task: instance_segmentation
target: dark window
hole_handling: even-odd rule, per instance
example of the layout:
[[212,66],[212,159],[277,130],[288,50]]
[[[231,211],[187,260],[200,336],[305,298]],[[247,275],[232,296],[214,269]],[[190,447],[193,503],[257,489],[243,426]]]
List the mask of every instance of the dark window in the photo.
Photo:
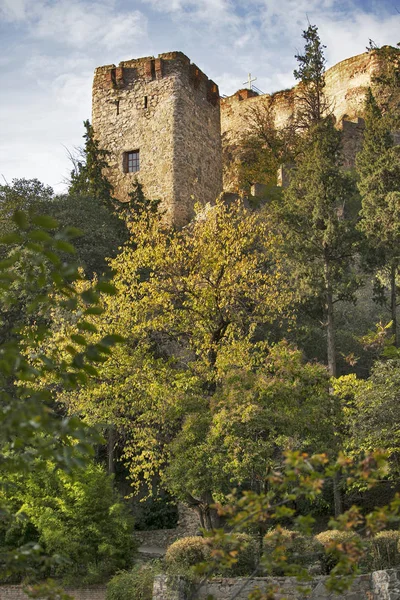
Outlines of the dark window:
[[132,151],[125,153],[125,161],[124,159],[125,172],[131,173],[138,172],[140,168],[139,151],[140,150],[134,150],[136,151]]

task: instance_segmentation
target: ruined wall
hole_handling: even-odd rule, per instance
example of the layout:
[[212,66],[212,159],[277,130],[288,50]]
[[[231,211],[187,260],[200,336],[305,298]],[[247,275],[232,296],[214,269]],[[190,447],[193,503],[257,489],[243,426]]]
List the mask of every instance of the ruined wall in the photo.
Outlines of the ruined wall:
[[[379,61],[375,52],[367,52],[341,62],[326,71],[325,78],[326,86],[325,91],[332,104],[332,109],[339,127],[343,127],[345,142],[344,146],[345,166],[351,166],[354,162],[354,157],[360,146],[362,138],[362,122],[356,119],[362,116],[366,89],[371,83],[372,76],[379,70]],[[235,192],[238,188],[236,154],[242,135],[249,129],[249,116],[254,108],[270,109],[274,117],[275,125],[278,129],[284,127],[296,110],[296,102],[297,86],[295,88],[270,95],[266,94],[258,96],[250,93],[246,90],[241,90],[232,96],[221,100],[221,129],[224,159],[224,190]],[[343,120],[351,124],[343,124]]]
[[[222,189],[222,164],[220,130],[219,94],[217,85],[209,79],[181,52],[172,52],[153,57],[148,57],[121,62],[118,67],[107,65],[96,69],[93,85],[92,116],[93,127],[100,146],[110,151],[108,177],[115,189],[115,196],[122,201],[126,201],[136,175],[143,185],[145,196],[159,200],[167,222],[181,225],[187,222],[193,214],[193,206],[196,201],[203,203],[214,201]],[[124,153],[139,150],[140,168],[138,173],[128,173],[124,164]]]

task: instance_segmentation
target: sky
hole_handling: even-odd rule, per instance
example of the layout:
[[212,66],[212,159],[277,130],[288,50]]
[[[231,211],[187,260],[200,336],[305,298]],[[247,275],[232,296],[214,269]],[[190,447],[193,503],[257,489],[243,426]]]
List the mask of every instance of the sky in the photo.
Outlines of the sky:
[[94,69],[98,66],[175,50],[182,51],[219,85],[221,94],[230,95],[243,86],[250,71],[257,80],[254,84],[267,94],[294,85],[293,71],[296,66],[295,54],[303,49],[302,32],[309,22],[318,26],[321,40],[327,47],[325,51],[328,67],[351,56],[364,52],[370,38],[378,45],[396,45],[400,40],[400,0],[61,0],[0,0],[0,184],[15,178],[37,178],[62,194],[70,169],[68,153],[82,145],[83,121],[91,116],[91,89]]

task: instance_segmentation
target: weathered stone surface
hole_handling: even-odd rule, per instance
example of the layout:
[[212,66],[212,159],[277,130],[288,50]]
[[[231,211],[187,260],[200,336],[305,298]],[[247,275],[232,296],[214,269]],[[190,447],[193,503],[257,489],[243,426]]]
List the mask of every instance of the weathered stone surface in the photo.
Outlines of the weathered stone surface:
[[[105,600],[106,592],[106,586],[87,586],[80,588],[66,588],[65,591],[76,600]],[[29,596],[24,593],[22,585],[6,585],[4,586],[0,586],[0,600],[29,600]]]
[[[130,151],[140,151],[140,169],[137,176],[144,188],[145,195],[152,199],[160,199],[166,222],[180,226],[185,225],[192,217],[195,203],[212,204],[222,191],[242,194],[239,188],[237,150],[243,136],[250,129],[249,116],[254,109],[268,109],[273,116],[277,128],[285,127],[295,112],[299,101],[299,86],[272,94],[257,95],[253,90],[240,90],[232,96],[220,99],[217,85],[181,52],[171,52],[154,56],[120,62],[119,66],[107,65],[96,69],[93,86],[92,120],[95,132],[101,146],[110,152],[108,176],[115,189],[116,198],[126,202],[136,173],[125,173],[124,154]],[[344,133],[344,168],[353,168],[356,154],[361,147],[364,124],[362,118],[366,91],[380,68],[380,57],[373,50],[345,60],[327,70],[325,90],[338,126]],[[289,171],[281,172],[281,185],[287,185]],[[395,132],[395,140],[400,143],[400,132]]]
[[[367,52],[360,55],[344,60],[326,71],[325,79],[326,83],[325,91],[326,97],[330,99],[333,112],[339,127],[343,129],[345,138],[344,147],[345,166],[350,167],[354,165],[355,154],[361,147],[363,123],[358,117],[362,117],[366,90],[371,84],[372,78],[379,70],[379,60],[377,54],[373,52]],[[242,136],[249,128],[249,114],[256,108],[271,110],[274,117],[275,125],[278,129],[283,128],[294,114],[298,101],[298,85],[292,89],[278,92],[271,95],[267,94],[244,97],[242,90],[229,97],[221,99],[221,132],[223,145],[224,165],[224,177],[223,184],[224,190],[235,192],[238,188],[238,182],[235,150],[239,144]]]
[[[206,600],[210,595],[216,600],[229,600],[233,598],[237,600],[247,600],[249,593],[256,589],[263,591],[274,589],[276,600],[300,600],[306,598],[313,600],[400,600],[400,570],[391,569],[384,571],[378,571],[356,577],[350,589],[340,594],[336,594],[327,590],[325,586],[326,577],[317,577],[307,583],[300,583],[294,578],[287,577],[249,578],[214,578],[201,583],[193,589],[190,598],[194,600]],[[184,587],[180,586],[170,590],[166,575],[160,575],[155,582],[153,593],[153,600],[166,600],[172,597],[175,600],[184,600]]]
[[[213,202],[222,190],[222,160],[220,126],[219,94],[217,85],[209,79],[181,52],[172,52],[153,57],[148,57],[121,62],[119,66],[110,65],[96,68],[93,86],[92,121],[95,133],[101,147],[110,151],[108,176],[114,187],[116,198],[126,202],[135,176],[143,185],[145,195],[152,199],[160,199],[167,223],[178,225],[186,224],[193,215],[194,203]],[[140,169],[137,174],[124,172],[124,153],[138,150],[140,154]]]

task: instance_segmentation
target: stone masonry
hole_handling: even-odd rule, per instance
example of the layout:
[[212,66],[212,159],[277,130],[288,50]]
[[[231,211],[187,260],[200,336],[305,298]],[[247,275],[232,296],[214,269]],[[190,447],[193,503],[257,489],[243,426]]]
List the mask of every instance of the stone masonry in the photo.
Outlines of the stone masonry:
[[[339,128],[343,129],[344,135],[344,167],[354,166],[355,156],[361,147],[363,124],[362,119],[366,90],[371,85],[373,76],[379,71],[380,65],[376,52],[367,52],[343,61],[327,70],[325,76],[325,93],[331,104],[332,110]],[[224,171],[223,186],[225,191],[238,192],[238,186],[236,168],[236,150],[240,143],[242,137],[250,127],[251,113],[255,110],[270,110],[277,128],[283,128],[289,121],[296,109],[297,97],[299,85],[289,90],[281,91],[271,95],[267,94],[259,95],[249,90],[240,90],[230,97],[221,99],[221,132],[224,157],[223,164]]]
[[[145,195],[152,199],[160,199],[166,222],[179,226],[188,222],[193,215],[194,203],[213,203],[222,190],[233,193],[240,193],[237,174],[237,150],[243,136],[249,129],[249,116],[254,109],[270,110],[277,128],[283,128],[295,113],[299,87],[271,94],[259,94],[249,89],[240,90],[230,97],[220,99],[217,85],[211,80],[181,52],[172,52],[153,57],[140,58],[97,68],[94,76],[92,123],[101,146],[110,152],[108,175],[119,200],[126,201],[136,176],[143,185]],[[366,91],[380,67],[379,57],[373,50],[345,60],[327,70],[325,77],[326,90],[338,127],[344,131],[344,167],[354,167],[355,156],[361,145],[363,133],[362,117]],[[139,153],[140,167],[137,173],[127,172],[126,157],[129,152]]]
[[[100,146],[110,151],[108,176],[120,201],[127,201],[135,177],[142,183],[144,192],[148,198],[161,200],[161,208],[165,213],[165,220],[178,226],[187,223],[193,215],[194,204],[213,202],[222,190],[222,163],[219,97],[218,86],[211,80],[181,52],[172,52],[153,57],[140,58],[121,62],[117,68],[114,64],[96,68],[93,86],[92,123]],[[126,159],[129,152],[139,152],[140,167],[137,173],[127,171]]]
[[326,577],[317,577],[306,583],[299,582],[296,578],[290,577],[219,578],[214,578],[207,581],[203,581],[188,592],[182,582],[170,581],[166,575],[160,575],[155,578],[153,590],[153,600],[207,600],[211,598],[215,600],[248,600],[250,593],[259,590],[265,593],[272,589],[276,600],[344,600],[400,600],[400,571],[395,569],[390,570],[378,571],[356,577],[349,589],[339,594],[331,592],[325,587]]

